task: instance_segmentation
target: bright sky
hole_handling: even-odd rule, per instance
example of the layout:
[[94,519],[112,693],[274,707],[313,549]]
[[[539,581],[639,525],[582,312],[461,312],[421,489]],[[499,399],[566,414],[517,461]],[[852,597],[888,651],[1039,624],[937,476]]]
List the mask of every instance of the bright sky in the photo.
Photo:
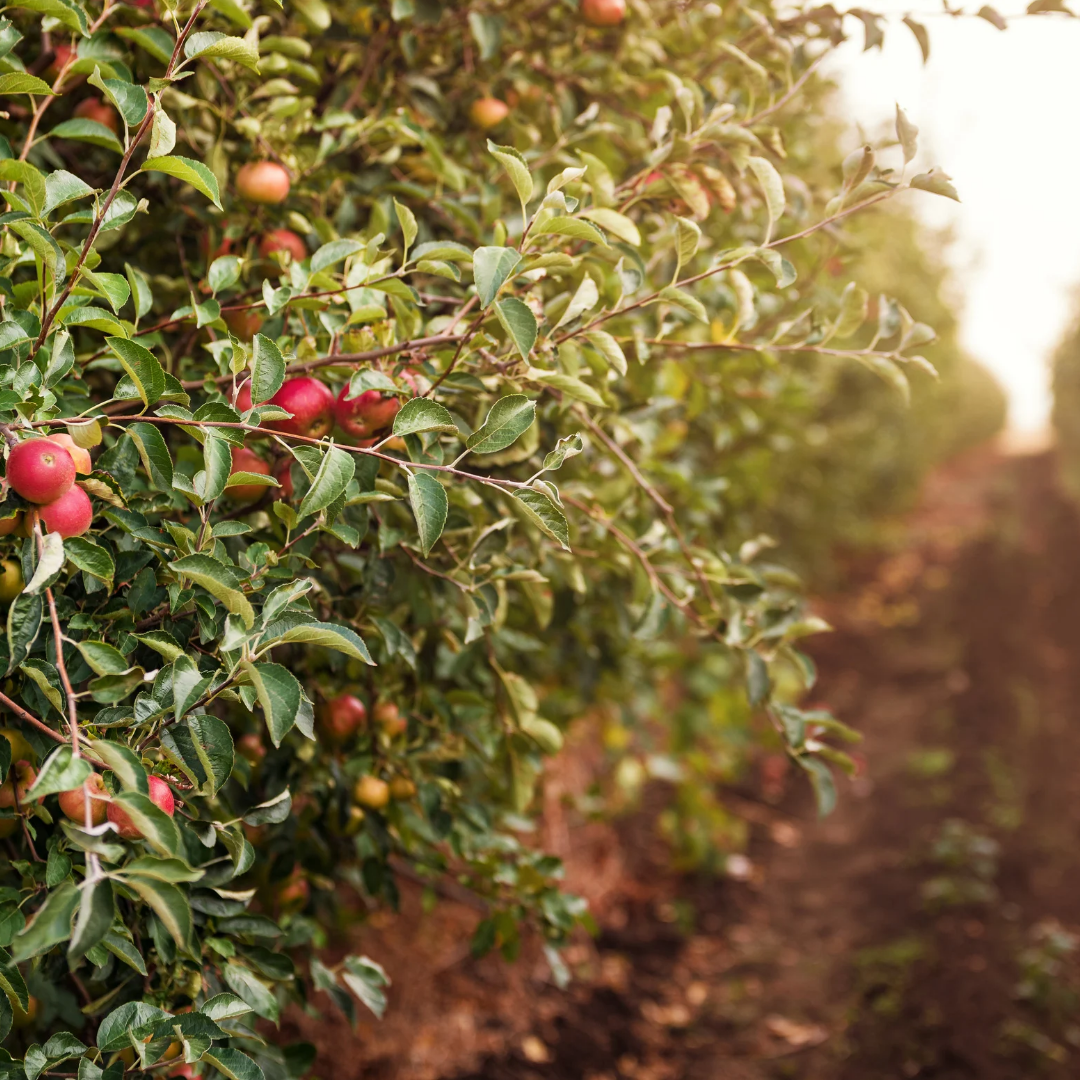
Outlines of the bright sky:
[[[849,113],[872,134],[891,118],[897,101],[920,130],[920,154],[915,163],[924,169],[936,164],[953,177],[963,203],[919,193],[905,194],[929,223],[951,225],[957,237],[948,257],[965,300],[961,331],[967,349],[995,373],[1009,393],[1011,427],[1029,433],[1043,428],[1051,409],[1047,360],[1069,319],[1072,289],[1080,283],[1080,200],[1074,198],[1080,172],[1080,140],[1076,136],[1080,90],[1080,19],[1043,16],[1012,20],[1004,33],[978,18],[945,19],[924,0],[903,8],[888,0],[869,9],[915,13],[931,33],[931,57],[925,68],[913,37],[898,17],[889,20],[884,51],[862,52],[862,35],[842,47],[829,70],[840,79]],[[995,5],[1006,16],[1020,9],[1014,2]]]

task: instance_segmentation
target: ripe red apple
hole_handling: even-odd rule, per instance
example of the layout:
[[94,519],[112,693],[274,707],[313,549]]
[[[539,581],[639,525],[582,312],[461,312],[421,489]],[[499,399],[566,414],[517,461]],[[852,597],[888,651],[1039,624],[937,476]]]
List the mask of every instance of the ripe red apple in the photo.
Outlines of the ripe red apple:
[[258,248],[260,255],[265,258],[270,256],[273,252],[280,251],[288,252],[292,257],[294,261],[301,261],[306,258],[308,253],[306,245],[301,237],[293,231],[288,229],[277,229],[264,234],[261,239]]
[[345,744],[366,723],[367,709],[363,702],[352,694],[343,694],[328,701],[319,711],[319,729],[323,737],[332,744]]
[[5,559],[0,564],[0,602],[9,603],[15,599],[22,591],[25,584],[22,571],[21,565],[17,560]]
[[120,128],[119,118],[115,110],[100,99],[91,97],[83,100],[75,107],[73,115],[80,118],[85,118],[99,123],[111,130],[115,134],[119,134]]
[[310,884],[298,867],[278,888],[276,895],[278,904],[282,909],[295,911],[302,909],[310,898]]
[[384,809],[389,803],[391,794],[389,785],[384,780],[368,774],[360,776],[355,785],[353,795],[354,801],[362,806],[372,809]]
[[292,458],[287,456],[277,467],[273,475],[278,481],[280,486],[275,492],[275,497],[290,500],[294,497],[294,488],[291,471]]
[[[232,473],[244,472],[270,476],[270,465],[261,457],[245,447],[232,447]],[[236,501],[244,503],[256,501],[265,493],[268,487],[258,484],[244,484],[227,488],[225,494]]]
[[77,473],[85,475],[90,473],[93,468],[91,457],[87,449],[78,445],[71,436],[65,432],[48,435],[49,440],[65,448],[72,457]]
[[397,705],[393,702],[381,701],[376,704],[373,713],[373,720],[388,737],[392,738],[404,733],[407,728],[407,719],[401,715]]
[[260,735],[253,733],[244,733],[236,742],[237,750],[254,768],[265,758],[267,751]]
[[483,97],[474,101],[469,110],[469,116],[474,125],[484,130],[492,129],[502,123],[510,112],[509,106],[502,100],[492,97]]
[[53,502],[72,487],[76,474],[75,463],[67,450],[50,440],[43,439],[29,439],[16,445],[9,453],[7,467],[7,479],[16,492],[30,502],[42,504]]
[[240,196],[249,201],[260,204],[275,204],[283,202],[288,196],[291,185],[290,175],[284,167],[274,162],[265,161],[261,162],[250,162],[242,166],[237,173],[235,181],[236,189]]
[[[299,435],[314,438],[321,438],[329,433],[333,428],[335,400],[331,390],[323,383],[315,378],[305,376],[286,380],[280,389],[267,403],[278,406],[293,414],[292,419],[271,422],[267,426],[284,434]],[[252,407],[250,381],[246,381],[240,389],[237,398],[236,407],[242,413]]]
[[19,512],[9,518],[0,519],[0,537],[11,535],[17,531],[22,523],[23,515]]
[[58,533],[65,538],[80,536],[88,531],[92,523],[94,512],[90,498],[81,487],[74,485],[58,498],[40,507],[36,512],[46,531]]
[[595,27],[612,27],[621,24],[625,17],[626,11],[626,0],[582,0],[580,11],[585,22]]
[[[61,43],[53,47],[54,59],[45,71],[45,77],[50,83],[54,83],[60,72],[69,62],[77,60],[76,50],[67,44]],[[73,76],[69,73],[65,77],[63,85],[68,88],[85,80],[85,76]]]
[[[171,790],[165,781],[156,776],[150,776],[148,780],[150,800],[170,817],[175,813],[175,800]],[[139,839],[143,835],[124,809],[116,803],[110,802],[107,808],[107,819],[115,825],[120,835],[126,839]]]
[[339,426],[348,434],[357,438],[365,438],[390,425],[401,407],[401,402],[398,396],[393,394],[384,394],[377,390],[365,391],[355,398],[348,398],[349,386],[345,385],[336,399],[334,407],[335,417]]
[[92,825],[100,825],[106,822],[109,798],[103,779],[98,773],[92,773],[80,788],[59,792],[58,799],[61,811],[72,821],[83,826],[86,822],[86,808],[88,801],[90,806],[90,820]]
[[26,794],[37,778],[37,772],[29,762],[24,760],[18,760],[12,767],[8,777],[0,787],[0,808],[7,809],[15,809],[17,795],[20,806],[25,805]]
[[229,330],[234,336],[242,341],[251,341],[261,328],[263,319],[254,308],[226,312],[222,316]]

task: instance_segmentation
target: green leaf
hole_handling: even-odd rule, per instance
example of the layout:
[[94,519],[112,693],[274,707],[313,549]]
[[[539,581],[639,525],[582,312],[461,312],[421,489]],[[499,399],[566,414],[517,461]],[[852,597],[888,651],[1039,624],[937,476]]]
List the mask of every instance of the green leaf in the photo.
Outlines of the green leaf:
[[49,133],[49,137],[84,142],[122,154],[124,148],[114,132],[99,122],[84,118],[74,118],[57,124]]
[[611,334],[601,330],[587,332],[584,337],[604,358],[607,363],[621,376],[626,376],[628,370],[626,358],[621,346]]
[[7,634],[9,654],[8,674],[23,662],[37,637],[42,623],[44,606],[43,599],[40,595],[29,595],[23,592],[10,605],[7,617]]
[[162,28],[153,26],[135,28],[131,27],[117,27],[112,31],[125,39],[135,43],[160,62],[167,65],[170,61],[174,45],[174,41],[171,35]]
[[225,255],[217,258],[212,262],[208,270],[207,279],[213,294],[226,289],[230,288],[238,282],[240,277],[241,261],[236,255]]
[[146,633],[133,635],[140,642],[156,652],[170,663],[185,655],[184,650],[172,635],[164,631],[150,631]]
[[819,758],[803,755],[796,758],[797,763],[808,773],[815,795],[819,817],[823,818],[831,814],[836,805],[837,795],[835,784],[831,771],[826,763]]
[[150,856],[141,856],[124,865],[121,872],[126,876],[131,875],[151,878],[157,880],[175,883],[188,883],[200,880],[205,875],[203,870],[193,869],[179,859],[161,859]]
[[582,211],[581,216],[595,223],[620,240],[634,247],[640,247],[642,240],[640,233],[634,222],[626,216],[612,209],[604,207],[594,207]]
[[125,338],[107,337],[106,343],[118,358],[124,370],[134,385],[145,406],[149,407],[157,402],[165,391],[165,373],[160,364],[150,351],[140,344]]
[[[85,36],[88,34],[88,20],[84,10],[71,0],[20,0],[11,6],[34,11],[53,18],[75,33]],[[7,91],[0,88],[0,95],[17,91]],[[46,92],[52,93],[47,87]]]
[[917,151],[917,142],[919,130],[908,118],[904,112],[897,103],[895,125],[897,137],[902,149],[905,167],[916,155]]
[[515,249],[503,247],[481,247],[474,252],[473,263],[474,280],[481,305],[484,309],[490,305],[505,282],[509,279],[521,260],[521,256]]
[[63,745],[51,753],[43,765],[34,783],[29,790],[26,797],[29,802],[55,793],[78,789],[93,772],[91,764],[83,757],[74,758],[71,746]]
[[[276,1023],[279,1016],[278,1004],[275,996],[250,970],[238,964],[227,962],[222,971],[224,980],[231,990],[244,1000],[260,1016]],[[220,1051],[215,1047],[215,1054]]]
[[54,946],[69,939],[71,935],[71,922],[80,898],[79,891],[70,880],[47,894],[45,901],[12,944],[10,952],[14,962],[20,963],[49,950]]
[[593,243],[606,247],[610,247],[602,231],[589,221],[583,219],[566,216],[556,216],[534,230],[534,235],[556,235]]
[[46,182],[40,171],[30,163],[13,159],[0,160],[0,179],[14,181],[22,185],[25,196],[36,216],[40,216],[46,197]]
[[275,342],[262,334],[255,334],[253,343],[254,349],[251,364],[252,375],[251,380],[251,399],[254,406],[269,400],[278,392],[284,382],[286,367],[285,361]]
[[204,676],[190,657],[186,655],[176,659],[173,664],[173,682],[174,714],[176,719],[180,720],[202,695],[209,684],[210,676]]
[[112,802],[124,810],[141,833],[146,842],[157,852],[166,857],[179,857],[183,851],[183,843],[173,818],[160,809],[148,796],[133,790],[127,790],[113,796]]
[[207,1000],[199,1007],[199,1011],[216,1021],[233,1019],[254,1011],[242,999],[230,993],[222,992]]
[[[797,277],[797,272],[794,266],[786,259],[781,256],[776,250],[762,249],[755,252],[757,256],[773,274],[776,279],[778,287],[785,288],[793,284]],[[706,315],[700,315],[703,321],[707,321]],[[702,304],[701,311],[705,311]]]
[[148,794],[149,788],[147,774],[138,755],[128,747],[120,743],[102,739],[91,739],[90,744],[94,753],[114,775],[123,790],[136,792],[144,795]]
[[245,38],[230,37],[222,33],[213,31],[204,31],[189,35],[184,46],[184,52],[187,59],[210,58],[225,58],[238,63],[258,74],[259,68],[259,57],[257,45]]
[[316,475],[298,510],[298,514],[300,518],[319,512],[327,507],[342,495],[355,474],[355,461],[351,454],[332,445],[324,455]]
[[103,1053],[113,1053],[131,1045],[131,1033],[140,1038],[150,1033],[155,1025],[168,1016],[162,1009],[141,1001],[130,1001],[110,1012],[101,1022],[98,1028],[96,1039],[98,1049]]
[[112,883],[106,878],[87,878],[79,887],[80,898],[78,912],[67,954],[70,963],[76,961],[104,939],[111,927],[115,915],[113,898]]
[[78,177],[71,173],[64,170],[58,170],[48,175],[45,180],[45,197],[42,209],[42,215],[47,216],[59,206],[71,201],[93,195],[95,190]]
[[272,742],[277,747],[295,723],[301,705],[302,693],[300,683],[288,669],[279,664],[244,661],[240,666],[250,679],[262,708]]
[[188,578],[222,602],[230,612],[240,617],[249,630],[254,624],[255,618],[253,608],[239,586],[244,577],[239,571],[205,555],[194,554],[170,563],[170,569]]
[[522,358],[527,360],[536,340],[538,331],[536,319],[529,307],[522,301],[514,297],[509,297],[495,302],[495,311],[499,321],[510,337]]
[[[50,86],[38,77],[22,72],[14,72],[0,75],[0,96],[8,97],[20,94],[29,94],[49,96],[55,96]],[[66,6],[61,3],[56,3],[57,9],[67,10]],[[18,6],[29,6],[30,0],[24,0]],[[52,0],[31,0],[36,3],[48,3]]]
[[500,163],[510,178],[518,195],[522,210],[522,218],[526,219],[526,207],[533,194],[534,182],[525,158],[513,147],[496,145],[490,138],[487,142],[487,149]]
[[143,87],[121,79],[111,78],[101,78],[100,69],[96,67],[94,72],[87,80],[90,84],[101,89],[120,113],[129,128],[136,128],[145,119],[148,106],[146,91]]
[[591,310],[599,300],[599,291],[595,281],[591,276],[585,274],[566,309],[556,325],[556,329],[571,322],[587,311]]
[[191,933],[192,919],[190,906],[184,892],[174,884],[148,877],[134,876],[125,876],[124,884],[138,894],[152,909],[178,946],[184,949],[188,949]]
[[148,280],[143,272],[125,262],[125,274],[131,288],[131,292],[134,302],[137,318],[142,318],[152,309],[153,301],[153,294]]
[[360,660],[367,664],[375,666],[364,640],[349,627],[330,623],[306,623],[294,627],[274,639],[274,644],[301,643],[323,646]]
[[66,266],[62,249],[49,232],[35,222],[22,220],[8,222],[7,227],[25,241],[42,260],[47,270],[58,284],[66,279]]
[[535,418],[535,402],[523,395],[510,395],[495,402],[481,427],[469,437],[466,442],[467,448],[478,455],[498,452],[513,444],[532,424]]
[[596,390],[578,378],[559,371],[546,371],[541,369],[529,368],[526,374],[529,379],[551,387],[572,398],[579,400],[598,408],[606,407],[604,400]]
[[147,973],[144,960],[133,944],[125,938],[114,932],[110,931],[103,938],[102,943],[107,950],[123,962],[145,977]]
[[79,651],[90,668],[98,675],[120,674],[128,670],[132,666],[116,647],[103,641],[97,640],[86,640],[76,643]]
[[771,239],[776,225],[784,213],[786,202],[786,198],[782,179],[778,171],[766,158],[751,156],[747,162],[763,191],[768,215],[768,223],[765,240],[766,244]]
[[568,523],[561,510],[548,495],[541,491],[533,489],[515,491],[514,497],[524,508],[527,517],[546,535],[555,540],[566,550],[570,550]]
[[451,415],[445,407],[427,398],[415,397],[406,402],[395,416],[392,430],[394,435],[416,434],[434,431],[458,435],[458,427],[454,423]]
[[341,974],[343,981],[364,1005],[379,1019],[383,1017],[387,1003],[385,989],[390,985],[390,981],[383,967],[366,956],[347,956],[344,962],[344,968]]
[[408,252],[416,238],[418,232],[418,228],[415,216],[411,210],[394,199],[393,204],[399,223],[402,228],[404,244],[403,264],[408,262]]
[[226,1077],[230,1080],[264,1080],[263,1070],[253,1059],[240,1051],[232,1048],[215,1045],[203,1055],[202,1060],[207,1061]]
[[108,301],[114,313],[118,314],[120,310],[126,303],[130,295],[130,285],[123,275],[104,272],[96,272],[89,270],[84,266],[82,272],[82,277],[102,293]]
[[448,513],[448,499],[445,490],[436,478],[425,472],[409,473],[408,486],[411,505],[417,524],[422,553],[426,558],[441,535],[445,525]]
[[33,682],[56,710],[63,715],[66,713],[62,687],[57,670],[53,665],[40,658],[29,658],[23,663],[19,665],[19,670]]
[[364,250],[366,245],[357,240],[349,239],[339,239],[325,244],[318,249],[311,258],[311,269],[313,273],[319,272],[343,260]]
[[161,491],[171,491],[173,484],[173,463],[163,436],[158,428],[152,424],[139,422],[127,425],[127,430],[138,451],[144,468],[153,486]]
[[582,452],[583,444],[580,434],[574,434],[560,438],[557,443],[555,448],[545,456],[543,465],[544,471],[554,471],[560,469],[566,460]]
[[917,175],[910,182],[911,187],[923,190],[949,198],[959,202],[959,196],[949,176],[938,169],[933,169],[928,172]]
[[661,289],[658,294],[659,299],[676,306],[686,311],[700,321],[705,323],[709,322],[707,310],[700,300],[688,292],[672,285]]
[[39,560],[32,577],[23,590],[24,594],[32,596],[44,589],[62,569],[65,559],[63,537],[58,533],[50,532],[45,535]]
[[220,202],[219,186],[216,178],[209,168],[200,162],[180,156],[164,156],[147,161],[142,167],[142,171],[152,171],[161,172],[174,177],[188,184],[207,197],[218,209],[222,209]]
[[683,217],[676,217],[676,242],[677,262],[673,281],[678,281],[682,267],[689,263],[696,253],[700,244],[702,232],[700,228],[695,222]]

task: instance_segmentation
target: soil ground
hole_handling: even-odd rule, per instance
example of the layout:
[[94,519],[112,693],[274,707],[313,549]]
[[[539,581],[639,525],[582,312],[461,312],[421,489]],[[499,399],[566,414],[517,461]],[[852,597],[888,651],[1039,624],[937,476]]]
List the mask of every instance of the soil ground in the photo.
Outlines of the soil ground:
[[750,871],[745,882],[673,876],[647,812],[612,829],[584,826],[562,836],[559,820],[547,824],[568,860],[571,885],[590,894],[601,929],[598,938],[570,949],[573,985],[559,992],[538,956],[513,965],[468,959],[467,940],[477,913],[451,902],[424,916],[418,895],[407,894],[402,913],[365,932],[362,944],[396,976],[388,1018],[352,1031],[330,1018],[291,1017],[284,1034],[311,1038],[321,1049],[316,1072],[326,1080],[877,1080],[924,1077],[939,1080],[1062,1080],[1080,1075],[1080,857],[1080,513],[1059,493],[1050,456],[1007,457],[985,449],[933,476],[919,508],[897,532],[891,551],[851,565],[845,595],[822,602],[821,611],[837,629],[813,649],[822,674],[818,696],[864,735],[865,770],[843,789],[838,811],[819,822],[802,783],[751,787],[729,796],[751,820]]

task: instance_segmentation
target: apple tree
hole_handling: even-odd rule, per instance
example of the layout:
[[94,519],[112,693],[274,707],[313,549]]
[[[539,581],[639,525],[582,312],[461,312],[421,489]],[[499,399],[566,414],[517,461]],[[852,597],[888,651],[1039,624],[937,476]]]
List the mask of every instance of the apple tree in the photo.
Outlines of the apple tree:
[[823,710],[799,707],[815,675],[799,641],[822,628],[756,528],[755,467],[742,439],[761,430],[760,398],[799,408],[808,387],[848,367],[902,395],[934,333],[887,294],[872,301],[857,281],[821,274],[857,216],[913,189],[953,197],[947,176],[911,168],[918,133],[900,111],[887,144],[844,154],[815,130],[819,64],[851,26],[878,31],[876,16],[824,6],[781,17],[767,5],[638,0],[287,0],[16,0],[0,19],[0,175],[8,208],[0,220],[0,430],[7,450],[0,519],[4,605],[0,820],[0,1067],[15,1080],[54,1076],[115,1080],[126,1071],[251,1079],[302,1074],[307,1052],[266,1043],[255,1024],[316,991],[382,1012],[388,975],[364,956],[320,961],[328,930],[365,906],[396,903],[400,879],[455,880],[488,906],[472,945],[514,957],[524,932],[539,934],[558,976],[558,949],[586,914],[529,832],[537,788],[573,721],[593,709],[664,725],[654,666],[674,654],[748,740],[761,720],[829,810],[851,732]]

